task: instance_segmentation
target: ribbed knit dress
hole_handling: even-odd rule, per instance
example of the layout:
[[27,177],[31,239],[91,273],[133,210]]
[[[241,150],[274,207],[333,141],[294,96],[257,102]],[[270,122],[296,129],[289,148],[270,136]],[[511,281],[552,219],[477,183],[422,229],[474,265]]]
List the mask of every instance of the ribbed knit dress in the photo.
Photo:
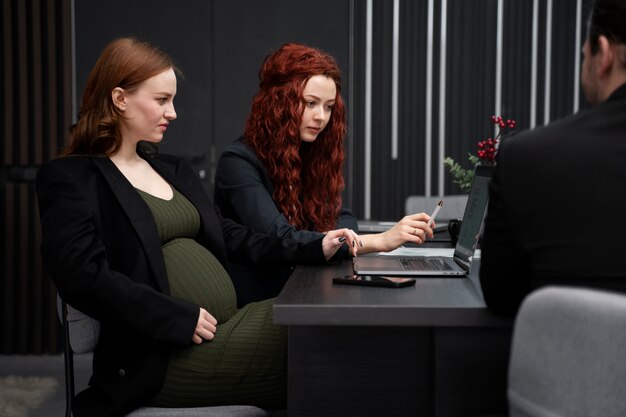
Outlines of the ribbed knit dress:
[[237,311],[235,290],[228,274],[221,264],[206,248],[195,241],[200,228],[200,218],[196,209],[184,196],[174,189],[173,199],[165,200],[139,190],[140,194],[149,206],[154,216],[162,244],[171,295],[195,303],[204,308],[217,319],[218,323],[215,339],[187,348],[174,350],[169,363],[165,382],[160,393],[151,401],[150,405],[173,407],[180,407],[237,404],[254,405],[267,409],[278,409],[286,407],[286,329],[272,325],[272,308],[274,299],[249,304]]

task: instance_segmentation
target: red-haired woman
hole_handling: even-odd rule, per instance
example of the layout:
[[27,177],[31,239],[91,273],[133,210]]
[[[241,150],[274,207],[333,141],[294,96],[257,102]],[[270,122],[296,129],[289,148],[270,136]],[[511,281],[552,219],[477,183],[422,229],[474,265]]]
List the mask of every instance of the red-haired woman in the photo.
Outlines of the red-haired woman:
[[[342,206],[341,194],[344,187],[342,168],[344,160],[345,108],[340,92],[341,80],[339,68],[333,57],[315,48],[291,43],[283,45],[265,59],[260,70],[260,88],[254,98],[243,137],[225,147],[220,157],[216,172],[214,201],[224,216],[229,217],[257,231],[276,236],[289,237],[305,243],[318,238],[327,231],[339,227],[357,230],[357,221],[353,214]],[[253,269],[233,263],[230,270],[237,292],[239,305],[276,296],[292,271],[288,268]],[[387,232],[361,236],[362,245],[357,245],[359,254],[392,250],[407,242],[421,243],[428,237],[432,237],[432,229],[427,225],[428,215],[421,213],[405,217]],[[344,248],[343,256],[349,255]]]

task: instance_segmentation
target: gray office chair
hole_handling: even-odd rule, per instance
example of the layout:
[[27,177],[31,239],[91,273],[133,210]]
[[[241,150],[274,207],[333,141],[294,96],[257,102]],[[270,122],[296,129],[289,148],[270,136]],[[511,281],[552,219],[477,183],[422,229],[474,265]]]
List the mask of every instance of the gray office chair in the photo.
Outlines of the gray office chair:
[[510,417],[626,417],[626,295],[596,290],[558,287],[546,287],[530,294],[523,303],[516,318],[509,369],[508,396]]
[[422,212],[429,214],[431,214],[439,200],[444,200],[444,204],[439,213],[437,218],[445,220],[454,219],[461,219],[463,216],[468,197],[465,193],[460,195],[432,196],[415,196],[417,195],[408,196],[405,202],[405,215]]
[[[73,353],[87,353],[93,351],[97,345],[100,331],[100,323],[96,320],[75,309],[66,303],[57,296],[57,306],[59,315],[63,325],[64,339],[65,380],[66,394],[66,417],[71,417],[72,402],[75,394],[74,388],[74,370]],[[176,408],[142,407],[130,413],[125,417],[266,417],[284,415],[284,409],[273,413],[254,406],[242,405],[233,405],[231,406],[222,406],[187,408]]]

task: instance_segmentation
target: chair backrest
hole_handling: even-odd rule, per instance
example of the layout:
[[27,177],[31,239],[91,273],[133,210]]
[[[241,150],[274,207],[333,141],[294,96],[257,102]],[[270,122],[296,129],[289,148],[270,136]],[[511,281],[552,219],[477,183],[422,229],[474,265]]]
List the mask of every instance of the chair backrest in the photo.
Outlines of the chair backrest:
[[75,386],[74,363],[73,358],[74,352],[79,353],[87,353],[93,351],[99,338],[100,326],[98,321],[73,308],[64,302],[57,293],[57,311],[61,322],[63,326],[64,344],[64,359],[65,381],[66,406],[65,417],[72,417],[72,405],[75,392]]
[[75,353],[87,353],[93,351],[98,343],[100,331],[100,322],[74,308],[69,305],[64,303],[57,294],[57,311],[59,315],[59,319],[63,324],[63,307],[65,304],[66,312],[65,318],[68,324],[70,348]]
[[510,417],[587,417],[594,416],[611,417],[626,416],[626,363],[624,352],[626,345],[626,295],[588,289],[556,287],[546,287],[530,294],[523,303],[516,317],[509,368],[508,396]]
[[440,219],[461,219],[463,216],[468,197],[465,193],[460,195],[432,196],[409,196],[405,201],[405,215],[423,212],[430,214],[432,213],[439,200],[443,200],[444,204],[439,212],[438,217]]

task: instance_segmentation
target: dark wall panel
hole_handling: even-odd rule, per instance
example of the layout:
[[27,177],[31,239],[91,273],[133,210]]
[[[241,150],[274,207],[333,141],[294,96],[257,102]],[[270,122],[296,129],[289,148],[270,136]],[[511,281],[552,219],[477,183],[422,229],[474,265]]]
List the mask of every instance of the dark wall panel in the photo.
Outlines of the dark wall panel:
[[520,0],[513,2],[509,2],[504,11],[504,20],[503,43],[508,46],[503,49],[502,100],[502,117],[514,119],[522,126],[528,126],[530,122],[530,97],[527,93],[530,88],[531,60],[532,52],[532,29],[532,14],[533,0]]
[[161,147],[162,151],[186,157],[204,181],[205,188],[210,189],[208,174],[212,142],[212,98],[214,93],[211,81],[212,61],[212,15],[213,1],[187,0],[173,5],[171,1],[159,0],[142,1],[110,0],[105,1],[75,0],[75,22],[76,100],[80,108],[80,99],[87,77],[97,58],[106,44],[120,36],[134,36],[155,44],[171,55],[184,74],[184,78],[179,80],[175,105],[178,118],[169,128]]
[[0,130],[3,140],[0,157],[0,353],[57,353],[60,347],[59,326],[55,308],[56,291],[50,279],[45,275],[39,248],[41,239],[37,206],[33,181],[38,167],[44,162],[57,155],[71,120],[71,9],[69,0],[40,1],[34,0],[3,0],[0,12],[2,52],[0,56],[0,66],[3,97],[0,103]]
[[393,168],[394,163],[391,159],[391,95],[392,83],[391,79],[392,71],[392,29],[393,3],[389,1],[373,1],[372,67],[371,104],[372,111],[371,118],[371,197],[372,213],[376,213],[375,219],[384,217],[384,213],[392,209],[394,195],[393,190],[398,182],[398,171]]
[[[446,150],[445,155],[453,158],[458,161],[466,161],[468,152],[475,150],[477,141],[485,139],[493,133],[490,117],[494,112],[495,101],[496,57],[495,53],[496,47],[497,1],[468,1],[456,0],[448,2],[447,70],[446,101],[446,109],[445,120],[450,122],[445,124]],[[448,190],[453,191],[452,183],[449,176],[446,176]],[[441,161],[435,160],[432,166],[437,166]]]
[[373,25],[372,108],[371,122],[372,136],[372,217],[378,219],[399,220],[404,214],[404,203],[407,195],[424,193],[425,135],[425,111],[427,106],[432,106],[426,100],[427,2],[401,1],[399,5],[400,30],[399,35],[398,101],[398,119],[397,158],[392,157],[392,93],[393,3],[389,1],[373,1]]
[[364,210],[364,198],[365,188],[363,179],[364,163],[365,111],[365,92],[364,83],[366,69],[364,63],[366,59],[365,55],[366,49],[366,2],[357,0],[350,0],[351,9],[350,20],[352,29],[350,34],[352,63],[349,69],[349,77],[348,82],[350,93],[348,100],[348,113],[349,121],[347,142],[349,175],[346,177],[347,201],[354,213],[361,217]]
[[554,5],[552,27],[552,40],[554,46],[552,50],[552,71],[553,73],[550,94],[555,99],[550,112],[550,120],[558,119],[572,113],[573,100],[574,94],[574,85],[579,81],[574,79],[575,58],[575,54],[581,54],[582,47],[576,47],[575,40],[576,22],[576,2],[569,0],[554,0]]
[[426,107],[433,105],[426,102],[426,81],[427,77],[425,64],[427,60],[427,2],[418,2],[407,0],[400,3],[400,27],[404,29],[400,33],[400,55],[402,64],[399,69],[399,109],[411,109],[407,110],[400,110],[398,124],[398,160],[393,163],[398,171],[398,180],[394,208],[395,213],[389,213],[398,220],[403,214],[405,196],[410,195],[422,194],[424,190],[425,141]]

